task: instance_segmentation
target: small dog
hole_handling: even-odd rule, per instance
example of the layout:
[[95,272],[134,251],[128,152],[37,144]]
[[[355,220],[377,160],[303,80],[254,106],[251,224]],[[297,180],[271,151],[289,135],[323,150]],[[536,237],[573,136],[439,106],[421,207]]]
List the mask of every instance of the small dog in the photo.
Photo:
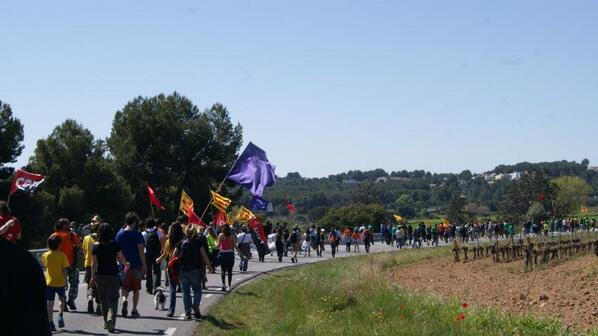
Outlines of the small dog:
[[164,294],[163,295],[163,290],[161,287],[157,287],[159,288],[155,289],[154,301],[155,305],[155,310],[159,310],[159,306],[161,310],[165,310],[165,304],[166,298]]

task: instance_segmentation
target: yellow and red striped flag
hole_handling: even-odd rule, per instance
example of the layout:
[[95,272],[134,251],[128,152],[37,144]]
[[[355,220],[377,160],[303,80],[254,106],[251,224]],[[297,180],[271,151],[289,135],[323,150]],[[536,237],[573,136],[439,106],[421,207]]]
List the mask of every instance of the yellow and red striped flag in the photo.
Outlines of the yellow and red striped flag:
[[188,209],[194,210],[194,203],[190,196],[183,190],[181,194],[181,197],[179,209],[185,216],[188,216]]
[[231,202],[231,200],[213,191],[209,191],[211,192],[212,200],[212,204],[219,210],[225,212]]
[[241,206],[236,217],[236,219],[240,221],[247,222],[251,220],[256,218],[254,214],[249,210],[243,206]]

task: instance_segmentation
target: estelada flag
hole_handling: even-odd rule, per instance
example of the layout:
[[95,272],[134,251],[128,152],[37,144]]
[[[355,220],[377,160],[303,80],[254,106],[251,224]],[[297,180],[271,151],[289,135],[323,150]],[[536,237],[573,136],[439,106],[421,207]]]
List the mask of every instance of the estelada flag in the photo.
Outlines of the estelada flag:
[[181,197],[179,209],[184,215],[188,216],[188,210],[189,208],[194,209],[194,203],[190,196],[183,190],[181,194]]
[[31,173],[18,169],[15,171],[15,175],[13,179],[9,195],[19,190],[31,193],[44,181],[44,176],[37,174]]
[[200,217],[196,215],[194,211],[192,206],[187,209],[188,222],[189,224],[193,224],[201,226],[206,226],[206,224],[202,221]]
[[163,207],[158,199],[155,194],[154,190],[148,184],[147,187],[147,189],[149,197],[151,204],[159,208],[160,209],[165,210],[165,208]]
[[213,191],[209,191],[211,192],[212,200],[212,204],[219,210],[225,212],[231,202],[231,200]]
[[249,210],[243,206],[241,206],[236,217],[236,219],[240,221],[247,222],[251,220],[256,218],[254,214]]

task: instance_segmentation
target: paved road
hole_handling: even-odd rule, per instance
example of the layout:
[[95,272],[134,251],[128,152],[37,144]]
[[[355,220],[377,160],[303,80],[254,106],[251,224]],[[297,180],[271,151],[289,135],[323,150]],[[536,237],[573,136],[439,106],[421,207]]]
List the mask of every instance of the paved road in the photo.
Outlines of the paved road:
[[[177,304],[175,316],[171,318],[166,317],[166,311],[154,311],[153,297],[142,290],[140,296],[139,310],[141,317],[136,319],[117,317],[116,327],[118,335],[174,335],[179,336],[194,335],[198,321],[185,321],[181,293],[177,294]],[[91,315],[86,312],[87,303],[85,294],[86,286],[82,281],[83,277],[81,275],[81,283],[79,287],[79,296],[76,303],[79,310],[64,314],[66,327],[55,334],[91,335],[109,335],[103,328],[103,319],[99,316]],[[249,271],[245,273],[238,272],[238,258],[235,262],[235,269],[233,276],[233,288],[266,272],[289,267],[326,260],[331,258],[330,250],[328,246],[321,259],[316,257],[314,252],[311,257],[300,257],[298,264],[292,264],[288,257],[280,264],[275,256],[266,256],[264,264],[251,259],[249,266]],[[210,307],[216,303],[224,294],[220,290],[221,283],[219,273],[215,274],[208,274],[208,290],[203,293],[200,307],[202,314],[206,314]],[[397,250],[393,245],[389,246],[385,244],[377,243],[371,249],[372,253]],[[347,257],[366,253],[362,245],[360,253],[346,253],[343,245],[336,257]],[[131,298],[129,298],[129,312],[131,309]],[[480,239],[480,242],[487,242],[487,239]],[[146,284],[142,283],[142,289]],[[428,246],[424,243],[423,248]]]
[[[141,317],[136,319],[128,318],[122,318],[119,313],[116,323],[116,327],[118,335],[174,335],[179,336],[194,335],[198,322],[184,320],[184,309],[180,292],[177,296],[177,304],[175,316],[171,318],[166,317],[166,311],[158,311],[154,310],[153,296],[142,290],[140,294],[140,300],[138,308]],[[79,295],[76,302],[77,310],[64,314],[66,327],[58,330],[55,334],[92,335],[109,335],[103,328],[103,320],[101,316],[87,314],[86,284],[83,283],[83,275],[81,275],[81,282],[79,288]],[[311,257],[300,257],[298,264],[292,264],[289,258],[284,258],[283,262],[279,263],[275,255],[265,257],[265,262],[259,263],[256,259],[252,259],[249,264],[249,271],[243,274],[238,271],[238,258],[235,262],[235,269],[233,273],[233,288],[268,271],[331,259],[330,249],[328,245],[321,258],[314,257],[316,253],[312,251]],[[203,292],[200,308],[203,315],[222,297],[220,276],[218,272],[214,274],[208,274],[208,290]],[[371,249],[371,253],[397,250],[393,246],[377,243]],[[365,253],[365,249],[361,245],[361,253],[344,253],[344,246],[341,246],[341,252],[337,253],[337,257],[353,256]],[[129,311],[131,310],[132,298],[129,296]],[[144,280],[141,288],[146,288]]]

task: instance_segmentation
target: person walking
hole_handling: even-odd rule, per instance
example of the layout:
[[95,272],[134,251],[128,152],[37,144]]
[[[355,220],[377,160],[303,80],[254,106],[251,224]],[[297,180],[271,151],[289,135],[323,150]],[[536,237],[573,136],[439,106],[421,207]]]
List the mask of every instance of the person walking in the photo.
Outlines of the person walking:
[[161,283],[161,274],[160,263],[156,263],[157,257],[161,255],[163,238],[156,226],[156,221],[151,216],[145,219],[145,226],[146,228],[142,233],[144,239],[145,249],[145,258],[147,267],[145,275],[146,277],[146,292],[152,295],[156,288],[160,287]]
[[53,321],[54,298],[57,294],[59,298],[59,304],[58,327],[62,329],[65,325],[63,315],[65,304],[65,289],[66,281],[65,277],[66,271],[71,266],[65,254],[58,249],[61,244],[61,237],[53,233],[48,239],[47,244],[49,251],[44,253],[42,256],[42,263],[46,270],[45,274],[47,289],[47,306],[48,318],[51,331],[57,331]]
[[131,312],[131,317],[135,318],[140,317],[137,308],[139,297],[139,292],[141,288],[141,280],[147,269],[144,251],[145,242],[141,232],[138,231],[139,221],[137,214],[133,212],[129,212],[125,217],[125,227],[118,231],[115,241],[121,249],[129,265],[122,268],[122,296],[123,300],[121,313],[124,318],[128,315],[128,297],[130,292],[133,292],[133,308]]
[[[211,271],[212,269],[202,241],[198,239],[198,233],[194,225],[188,225],[185,231],[186,238],[178,243],[173,253],[173,255],[179,258],[179,281],[182,287],[183,293],[183,300],[185,312],[185,318],[190,321],[193,317],[197,319],[201,319],[199,307],[201,301],[202,287],[202,281],[203,276],[201,270],[204,265]],[[193,289],[193,301],[191,298],[191,289]]]
[[214,273],[214,268],[218,266],[217,263],[218,248],[217,243],[218,238],[214,230],[211,226],[209,226],[206,231],[206,238],[208,245],[209,256],[210,262],[212,266],[212,273]]
[[285,243],[282,229],[278,227],[275,238],[275,245],[279,262],[282,262],[282,260],[284,252],[284,247]]
[[237,238],[238,246],[240,250],[242,255],[239,264],[239,270],[242,272],[246,272],[248,268],[248,262],[251,257],[251,236],[248,232],[247,227],[244,225],[241,230],[241,233],[238,234],[236,238]]
[[[156,263],[160,263],[164,260],[171,261],[174,257],[174,252],[175,248],[184,238],[184,234],[181,225],[177,222],[173,222],[170,226],[168,232],[168,238],[165,242],[162,254],[156,259]],[[171,272],[167,272],[169,281],[168,283],[169,289],[169,306],[168,311],[166,317],[173,317],[175,312],[176,305],[177,281],[174,281],[174,274]]]
[[70,221],[65,218],[60,218],[55,226],[55,233],[53,234],[60,238],[60,245],[57,249],[65,254],[69,263],[69,267],[67,268],[68,288],[68,298],[66,302],[68,309],[65,308],[65,311],[72,310],[76,310],[75,301],[78,295],[79,280],[78,261],[78,250],[81,246],[81,242],[78,236],[69,229]]
[[0,201],[0,236],[9,241],[16,244],[16,241],[21,239],[21,227],[20,223],[17,218],[13,217],[10,212],[8,205],[5,201]]
[[92,254],[92,249],[94,244],[97,240],[97,231],[100,223],[92,221],[90,228],[90,232],[83,238],[82,247],[85,255],[84,260],[84,265],[85,273],[84,280],[87,285],[87,294],[88,304],[87,309],[88,313],[93,314],[96,310],[94,310],[94,299],[97,305],[97,314],[100,313],[100,306],[98,303],[98,299],[97,290],[95,284],[91,284],[92,266],[93,257]]
[[291,256],[291,262],[294,263],[298,262],[297,257],[299,252],[301,248],[301,241],[300,237],[301,237],[300,231],[298,227],[295,227],[292,231],[290,235],[288,244],[290,245],[292,258]]
[[367,253],[371,252],[370,251],[371,237],[371,233],[369,229],[367,228],[366,227],[362,234],[363,241],[366,252]]
[[331,249],[331,253],[333,258],[335,258],[336,253],[338,244],[338,240],[339,238],[335,227],[330,232],[328,236],[328,239],[330,243]]
[[[236,237],[232,234],[230,226],[226,223],[218,237],[218,241],[219,255],[221,271],[222,291],[226,292],[230,291],[232,280],[232,270],[234,266],[234,250],[236,250],[241,258],[242,254],[238,247],[236,243]],[[226,287],[225,280],[228,274],[228,288]],[[279,260],[283,259],[281,258],[282,251],[279,255]]]
[[111,333],[115,332],[116,317],[118,309],[119,290],[120,282],[117,261],[122,265],[128,267],[129,265],[120,247],[114,240],[114,230],[108,223],[101,223],[97,230],[97,239],[92,248],[92,264],[91,279],[90,283],[95,286],[97,290],[104,322],[104,329],[106,329]]

